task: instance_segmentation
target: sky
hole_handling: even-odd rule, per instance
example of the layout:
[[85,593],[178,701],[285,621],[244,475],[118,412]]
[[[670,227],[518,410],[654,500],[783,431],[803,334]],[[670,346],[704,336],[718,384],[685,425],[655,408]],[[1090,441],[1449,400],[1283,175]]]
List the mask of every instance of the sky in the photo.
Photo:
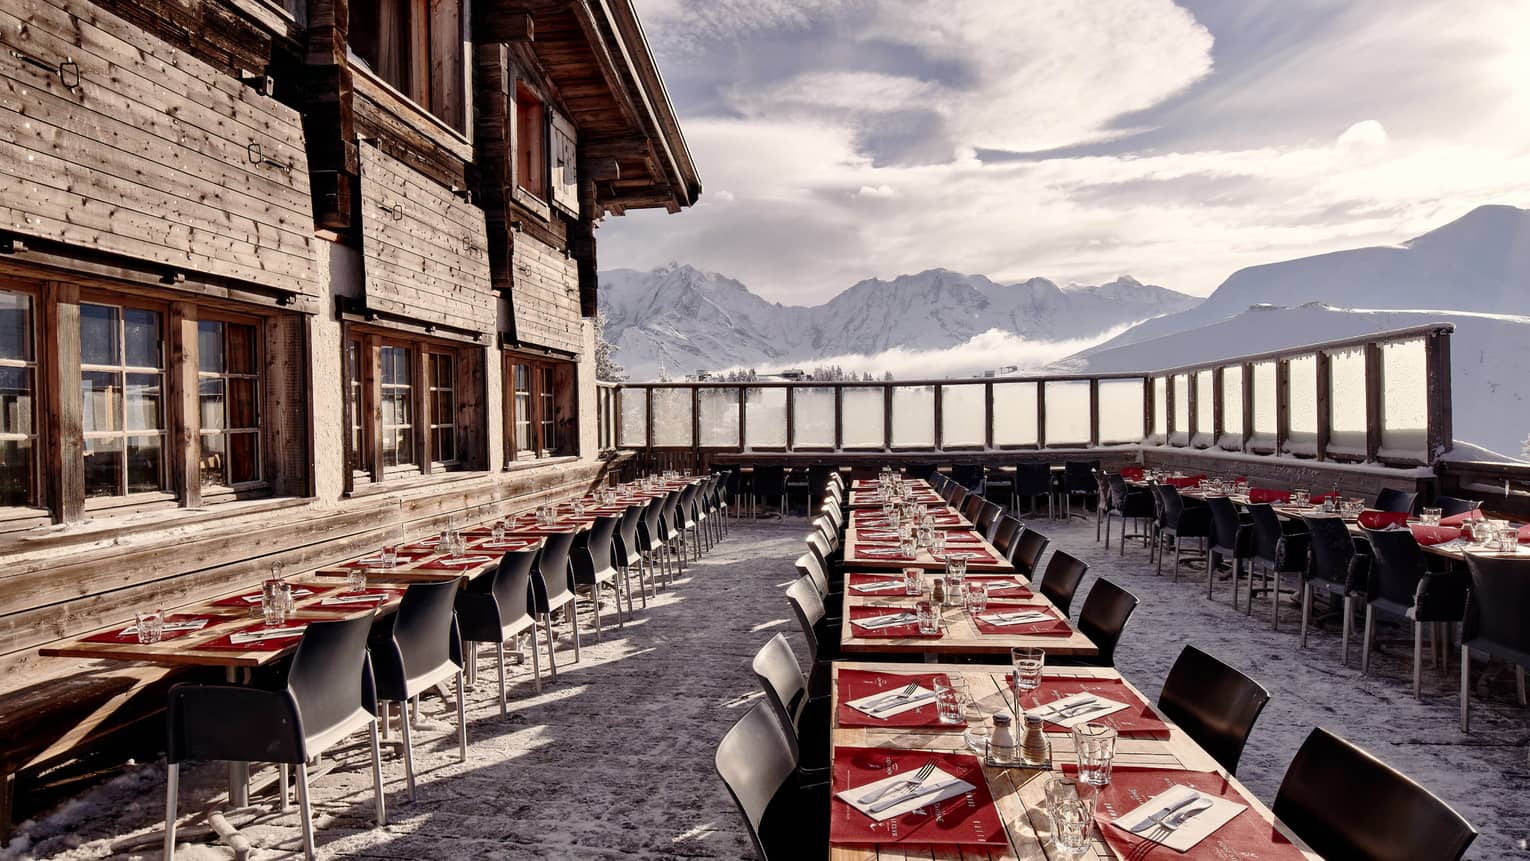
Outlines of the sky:
[[1239,267],[1357,246],[1398,243],[1487,203],[1530,204],[1530,0],[1183,0],[634,0],[705,186],[700,203],[679,214],[636,212],[602,222],[600,266],[648,269],[674,261],[729,275],[774,302],[816,305],[860,280],[943,267],[1011,282],[1038,275],[1065,283],[1099,283],[1122,275],[1203,296]]

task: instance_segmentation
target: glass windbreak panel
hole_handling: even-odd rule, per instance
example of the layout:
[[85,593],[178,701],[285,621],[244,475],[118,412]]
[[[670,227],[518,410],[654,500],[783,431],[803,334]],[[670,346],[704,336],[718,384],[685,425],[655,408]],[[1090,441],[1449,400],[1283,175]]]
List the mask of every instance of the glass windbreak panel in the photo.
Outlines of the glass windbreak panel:
[[985,396],[986,386],[979,384],[947,385],[942,387],[941,435],[943,447],[983,446],[986,442],[986,415]]
[[1214,373],[1211,369],[1196,372],[1195,379],[1196,406],[1195,413],[1195,444],[1203,447],[1211,444],[1215,430],[1215,396]]
[[854,387],[842,389],[841,416],[843,437],[842,448],[883,448],[885,444],[884,390],[880,388]]
[[748,388],[746,392],[745,436],[747,445],[751,448],[785,447],[786,443],[786,406],[788,394],[786,388]]
[[620,395],[620,445],[627,447],[646,447],[648,443],[647,438],[647,413],[646,390],[634,388],[623,390]]
[[701,446],[709,446],[736,448],[739,444],[739,388],[734,388],[700,389],[700,411]]
[[692,445],[692,390],[685,388],[654,388],[652,399],[654,447],[683,447]]
[[1223,449],[1238,450],[1242,448],[1243,420],[1243,370],[1240,365],[1223,368],[1221,392],[1223,406],[1222,423],[1222,436],[1218,443]]
[[835,444],[835,390],[827,387],[795,387],[791,390],[793,402],[792,448],[833,448]]
[[1317,455],[1318,414],[1317,405],[1317,360],[1315,354],[1288,359],[1288,435],[1284,447],[1285,451],[1301,455]]
[[1174,444],[1181,445],[1187,444],[1189,440],[1189,376],[1179,373],[1172,378],[1173,390],[1173,433],[1170,441]]
[[1277,431],[1277,377],[1275,361],[1262,361],[1253,364],[1253,432],[1250,439],[1252,445],[1266,449],[1272,449],[1275,443]]
[[1099,399],[1099,440],[1101,444],[1138,443],[1142,438],[1144,407],[1144,381],[1139,379],[1103,380],[1098,383]]
[[1167,380],[1163,377],[1155,377],[1153,381],[1154,403],[1153,426],[1153,435],[1161,441],[1167,436],[1167,417],[1168,413],[1167,394]]
[[917,387],[896,387],[892,389],[892,410],[893,414],[892,447],[933,449],[934,443],[934,386],[921,386]]
[[1363,347],[1329,353],[1330,396],[1329,401],[1329,451],[1335,453],[1361,455],[1365,454],[1367,423],[1365,353]]
[[1427,362],[1424,342],[1422,338],[1382,344],[1382,448],[1389,453],[1423,455],[1427,446]]
[[1046,442],[1049,447],[1062,446],[1089,446],[1091,435],[1090,384],[1086,381],[1045,382],[1046,426]]
[[1036,445],[1038,441],[1037,412],[1037,382],[1015,382],[1011,383],[994,383],[993,388],[993,441],[995,446],[1015,446]]

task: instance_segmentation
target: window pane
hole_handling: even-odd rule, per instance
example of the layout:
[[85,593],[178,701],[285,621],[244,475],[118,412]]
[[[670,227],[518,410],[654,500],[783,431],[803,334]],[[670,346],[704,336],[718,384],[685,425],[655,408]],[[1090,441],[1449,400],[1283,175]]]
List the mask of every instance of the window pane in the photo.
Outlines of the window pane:
[[1195,377],[1196,407],[1196,445],[1207,446],[1211,444],[1215,428],[1215,400],[1214,371],[1204,370],[1197,373]]
[[253,428],[259,425],[259,412],[256,380],[247,378],[237,378],[228,380],[229,390],[229,411],[228,416],[229,426],[233,428]]
[[1161,442],[1166,441],[1168,408],[1167,399],[1167,380],[1163,377],[1154,377],[1153,382],[1154,413],[1153,418],[1153,435]]
[[31,440],[0,440],[0,505],[9,506],[19,506],[29,504],[31,497],[30,491],[33,473],[32,446]]
[[622,391],[619,399],[621,416],[620,435],[621,446],[647,447],[647,412],[646,389],[629,389]]
[[435,430],[432,436],[434,450],[433,455],[435,461],[443,463],[451,462],[456,460],[455,445],[455,429],[449,425]]
[[1256,362],[1253,367],[1253,390],[1252,394],[1254,427],[1250,440],[1251,444],[1267,449],[1273,447],[1277,430],[1276,366],[1273,361]]
[[879,387],[847,387],[841,390],[841,413],[842,447],[847,449],[858,448],[883,448],[885,439],[884,390]]
[[454,424],[455,413],[454,400],[454,392],[449,390],[438,390],[432,393],[432,423],[436,425],[444,425],[449,426]]
[[892,389],[892,409],[893,413],[892,442],[893,447],[918,448],[934,448],[934,386],[920,387],[897,387]]
[[793,437],[792,444],[794,448],[833,448],[835,443],[834,389],[826,387],[797,388],[792,389],[793,405]]
[[1223,368],[1222,379],[1222,397],[1223,407],[1222,424],[1223,436],[1219,444],[1226,449],[1237,450],[1242,448],[1243,422],[1243,369],[1240,365]]
[[87,497],[114,496],[119,494],[122,464],[121,455],[122,438],[118,437],[90,439],[84,439],[85,485]]
[[690,446],[692,442],[692,411],[691,390],[683,388],[656,388],[652,390],[654,442],[654,446]]
[[786,443],[786,408],[787,390],[783,388],[751,388],[746,390],[746,442],[750,448],[767,447],[784,447]]
[[1285,451],[1305,455],[1316,455],[1318,422],[1317,397],[1317,362],[1315,354],[1290,359],[1288,363],[1288,391],[1289,395],[1288,418],[1288,435],[1285,446]]
[[118,320],[116,307],[82,303],[80,307],[80,338],[81,360],[83,364],[104,365],[116,365],[122,360],[118,346]]
[[82,373],[82,428],[85,433],[117,431],[121,429],[121,398],[120,375],[112,372],[88,371]]
[[416,463],[414,444],[414,435],[412,429],[405,427],[397,430],[397,440],[396,461],[398,465],[410,465]]
[[1422,338],[1382,344],[1382,448],[1393,454],[1423,453],[1427,446],[1428,375],[1425,342]]
[[994,445],[1002,446],[1036,445],[1038,439],[1036,394],[1037,384],[1032,382],[1016,383],[995,383],[993,387],[993,402]]
[[226,324],[226,359],[229,373],[238,374],[258,374],[256,333],[258,329],[254,325]]
[[964,446],[980,446],[986,443],[985,385],[949,385],[942,387],[942,443],[943,447]]
[[1091,434],[1090,385],[1087,381],[1057,381],[1044,384],[1046,412],[1046,442],[1048,446],[1088,446]]
[[127,366],[161,368],[160,315],[156,312],[139,309],[128,308],[123,310],[124,320],[124,339],[126,350],[126,362]]
[[1143,437],[1144,403],[1144,381],[1139,379],[1125,380],[1102,380],[1099,384],[1099,440],[1102,444],[1139,443]]
[[1174,405],[1173,410],[1173,434],[1170,442],[1175,445],[1189,444],[1189,379],[1187,375],[1179,374],[1172,377]]
[[224,384],[221,379],[201,380],[199,389],[200,415],[200,426],[202,430],[223,430],[226,426],[225,421]]
[[739,388],[704,389],[699,392],[700,404],[701,446],[737,447],[739,443]]
[[224,324],[218,321],[198,321],[198,366],[200,371],[210,373],[222,373],[225,369],[224,342]]
[[162,475],[162,437],[158,435],[151,436],[128,436],[127,480],[129,493],[155,491],[161,489]]
[[226,463],[225,438],[223,434],[211,434],[203,433],[201,437],[201,457],[200,466],[201,482],[203,486],[224,484]]
[[245,432],[229,434],[229,461],[230,481],[236,484],[256,481],[260,480],[259,455],[259,433]]
[[0,292],[0,359],[32,361],[31,313],[31,299],[27,295],[8,292]]
[[161,377],[157,374],[126,374],[126,430],[156,430],[163,427]]
[[0,433],[32,435],[33,431],[32,371],[26,368],[0,367]]

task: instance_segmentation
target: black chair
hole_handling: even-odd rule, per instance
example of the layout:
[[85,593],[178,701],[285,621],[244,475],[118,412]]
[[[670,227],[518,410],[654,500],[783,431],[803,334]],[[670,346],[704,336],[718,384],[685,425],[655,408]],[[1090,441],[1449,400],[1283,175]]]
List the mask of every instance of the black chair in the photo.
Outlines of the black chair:
[[576,663],[580,660],[579,620],[571,583],[569,557],[575,533],[554,533],[545,537],[531,580],[533,591],[533,610],[543,623],[551,677],[554,682],[558,678],[552,618],[552,612],[566,607],[571,621]]
[[1175,553],[1172,580],[1177,582],[1182,560],[1182,545],[1185,538],[1199,541],[1198,558],[1206,561],[1212,532],[1211,512],[1206,505],[1186,505],[1176,486],[1159,484],[1153,486],[1153,493],[1159,504],[1160,524],[1157,543],[1157,573],[1161,573],[1165,540],[1172,541]]
[[1372,559],[1366,591],[1367,604],[1362,652],[1362,675],[1367,674],[1374,633],[1374,616],[1376,611],[1411,623],[1414,636],[1413,688],[1415,699],[1421,698],[1423,638],[1426,624],[1461,621],[1464,615],[1466,583],[1462,575],[1446,572],[1433,572],[1428,569],[1426,556],[1408,529],[1376,530],[1365,528],[1364,532],[1372,548]]
[[1010,560],[1018,572],[1029,579],[1033,579],[1040,559],[1051,540],[1035,529],[1026,527],[1016,540],[1016,544]]
[[1469,688],[1471,655],[1473,651],[1504,661],[1515,666],[1519,705],[1526,705],[1526,667],[1530,665],[1530,627],[1524,624],[1530,610],[1530,567],[1520,558],[1466,555],[1471,582],[1466,611],[1461,630],[1461,649],[1460,721],[1462,732],[1469,732]]
[[1457,516],[1479,509],[1483,503],[1478,500],[1473,500],[1450,496],[1436,496],[1432,506],[1441,508],[1441,514],[1445,517]]
[[[1075,516],[1072,510],[1073,499],[1081,499],[1086,509],[1091,498],[1095,497],[1098,491],[1094,473],[1099,467],[1098,461],[1065,461],[1062,482],[1062,491],[1064,498],[1065,516]],[[1084,518],[1082,513],[1075,515]]]
[[[455,600],[459,631],[470,657],[476,644],[488,642],[495,645],[498,670],[500,711],[503,718],[507,713],[505,652],[504,642],[529,631],[532,636],[531,653],[536,691],[541,691],[540,664],[536,648],[536,620],[532,612],[531,570],[539,551],[535,549],[505,552],[493,574],[475,578],[456,594]],[[469,661],[470,670],[476,662]]]
[[965,488],[953,482],[953,488],[952,495],[947,501],[948,505],[954,510],[960,513],[967,503],[968,499],[973,495]]
[[1086,597],[1078,619],[1077,628],[1093,642],[1097,650],[1097,655],[1075,658],[1071,663],[1114,668],[1114,654],[1125,627],[1140,602],[1137,597],[1108,580],[1102,578],[1095,581]]
[[1372,507],[1376,510],[1392,513],[1413,513],[1417,498],[1417,492],[1407,492],[1389,488],[1384,488],[1378,492]]
[[679,491],[674,506],[672,535],[679,541],[682,559],[691,558],[700,559],[702,546],[701,528],[695,504],[698,489],[696,485],[688,485]]
[[806,641],[811,659],[817,664],[839,658],[839,640],[837,635],[831,635],[825,607],[818,589],[810,577],[800,577],[788,587],[786,597]]
[[1342,602],[1342,624],[1341,665],[1347,666],[1352,629],[1353,598],[1364,595],[1365,577],[1364,565],[1368,565],[1368,559],[1357,554],[1356,543],[1343,519],[1336,516],[1302,517],[1308,531],[1309,557],[1303,580],[1303,596],[1300,647],[1305,649],[1314,595],[1320,593]]
[[816,484],[813,479],[811,468],[794,467],[786,473],[783,507],[781,513],[786,514],[792,510],[791,499],[794,493],[801,492],[804,498],[804,512],[812,512],[812,500]]
[[970,523],[976,525],[980,514],[984,506],[990,503],[975,491],[968,494],[959,510],[963,517]]
[[1013,561],[1014,554],[1019,545],[1019,537],[1026,528],[1024,523],[1015,517],[1006,514],[999,517],[993,530],[993,535],[990,541],[1006,560]]
[[[1140,538],[1146,542],[1151,540],[1151,526],[1157,513],[1151,490],[1144,488],[1133,488],[1118,474],[1103,474],[1108,494],[1102,497],[1098,509],[1104,513],[1104,539],[1107,550],[1110,542],[1111,518],[1120,518],[1119,554],[1124,556],[1124,544],[1127,537]],[[1127,521],[1135,521],[1138,525],[1139,532],[1130,535],[1127,532]],[[1100,534],[1097,525],[1097,540]]]
[[1001,508],[1012,507],[1014,503],[1012,474],[1000,467],[985,467],[983,481],[983,496],[990,501],[998,504]]
[[1431,792],[1360,748],[1323,729],[1315,728],[1300,748],[1285,775],[1273,804],[1273,813],[1322,858],[1361,861],[1454,861],[1461,858],[1478,834],[1471,824]]
[[946,503],[955,508],[959,507],[958,499],[965,496],[966,489],[962,485],[941,473],[941,485],[938,493]]
[[455,580],[414,583],[408,587],[394,616],[374,628],[369,643],[376,682],[377,697],[381,702],[399,702],[404,759],[409,799],[415,800],[415,779],[410,728],[409,702],[435,686],[455,678],[458,727],[459,759],[466,761],[467,747],[462,646],[454,611],[460,581]]
[[951,470],[952,479],[972,492],[979,495],[983,493],[986,470],[982,465],[954,465]]
[[1002,507],[995,503],[983,498],[974,521],[974,529],[987,540],[992,541],[996,524],[1003,513]]
[[[577,588],[582,587],[588,589],[595,620],[595,637],[598,642],[602,637],[602,618],[600,606],[600,591],[602,586],[609,586],[615,593],[618,627],[625,627],[621,611],[621,588],[613,558],[614,533],[620,520],[618,516],[599,516],[591,523],[589,528],[576,533],[570,552],[570,569],[576,596],[574,611],[577,615]],[[627,599],[629,614],[631,611],[630,590]]]
[[680,503],[683,491],[675,490],[670,492],[661,500],[658,536],[666,549],[666,553],[674,560],[675,572],[684,573],[688,553],[685,542],[684,521],[680,512]]
[[[813,584],[826,608],[826,614],[828,606],[837,606],[843,598],[843,591],[831,582],[821,557],[812,547],[794,561],[799,577],[806,577],[812,580]],[[832,621],[834,617],[826,615],[826,618]]]
[[1255,588],[1253,584],[1253,566],[1257,565],[1262,569],[1265,582],[1264,590],[1271,595],[1272,630],[1278,630],[1282,574],[1289,574],[1299,576],[1308,569],[1308,536],[1304,524],[1299,520],[1282,521],[1269,503],[1252,504],[1247,507],[1252,522],[1253,534],[1253,550],[1250,571],[1249,600],[1247,612],[1251,616]]
[[644,506],[642,515],[639,520],[637,535],[637,545],[643,559],[647,562],[656,593],[658,586],[657,580],[661,575],[667,587],[671,582],[671,570],[668,547],[663,538],[663,499],[657,498],[648,501]]
[[715,767],[740,811],[760,861],[825,857],[828,844],[827,814],[831,807],[827,783],[804,788],[796,777],[798,763],[790,737],[768,703],[760,701],[723,736],[715,755]]
[[811,699],[809,695],[807,678],[803,674],[797,659],[784,635],[778,633],[758,651],[752,662],[752,669],[783,728],[787,732],[802,771],[825,771],[830,766],[830,698]]
[[1024,512],[1023,516],[1035,516],[1039,514],[1034,504],[1037,497],[1046,497],[1048,518],[1054,517],[1054,491],[1051,466],[1046,463],[1021,463],[1016,466],[1013,482],[1013,494],[1017,500],[1022,497],[1027,499],[1031,508]]
[[648,599],[649,581],[645,580],[648,569],[647,558],[641,550],[638,535],[638,529],[644,513],[644,505],[635,504],[627,507],[620,519],[613,538],[613,557],[617,568],[621,571],[629,601],[629,614],[632,609],[630,598],[630,580],[634,567],[639,581],[641,604],[646,609]]
[[1207,551],[1207,599],[1213,596],[1215,579],[1222,563],[1231,559],[1233,608],[1237,610],[1239,582],[1245,561],[1252,557],[1253,532],[1251,523],[1245,522],[1234,503],[1225,496],[1213,496],[1206,500],[1212,519],[1212,534]]
[[774,498],[778,503],[780,515],[784,516],[786,509],[787,483],[784,467],[777,465],[763,465],[754,467],[752,479],[752,496],[755,501]]
[[1193,646],[1186,645],[1168,673],[1158,700],[1158,709],[1182,729],[1229,773],[1235,775],[1249,734],[1270,698],[1268,691],[1249,677]]
[[[280,763],[284,779],[288,766],[296,766],[299,808],[306,858],[315,858],[307,763],[360,728],[369,727],[377,826],[386,824],[377,715],[377,695],[366,642],[375,614],[368,611],[343,620],[309,622],[279,689],[267,689],[235,684],[176,684],[168,692],[165,859],[174,858],[180,764],[189,760],[255,761]],[[287,809],[286,779],[281,780],[281,810]]]
[[1036,588],[1045,597],[1054,604],[1061,614],[1065,617],[1069,614],[1072,601],[1084,575],[1088,571],[1089,565],[1064,551],[1059,550],[1054,552]]

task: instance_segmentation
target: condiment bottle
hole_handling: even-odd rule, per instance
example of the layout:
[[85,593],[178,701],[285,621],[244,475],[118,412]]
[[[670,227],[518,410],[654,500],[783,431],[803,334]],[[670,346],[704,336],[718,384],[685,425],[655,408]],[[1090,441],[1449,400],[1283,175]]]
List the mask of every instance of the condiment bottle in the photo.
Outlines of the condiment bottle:
[[1026,766],[1040,768],[1050,766],[1050,755],[1049,746],[1044,734],[1042,718],[1038,715],[1026,714],[1024,719],[1025,723],[1025,732],[1020,751],[1022,763]]
[[1005,763],[1017,762],[1019,747],[1012,725],[1012,719],[1010,715],[1003,712],[993,714],[994,731],[990,743],[990,758],[996,762]]
[[932,589],[932,600],[939,605],[944,605],[945,601],[945,591],[943,578],[933,578]]

